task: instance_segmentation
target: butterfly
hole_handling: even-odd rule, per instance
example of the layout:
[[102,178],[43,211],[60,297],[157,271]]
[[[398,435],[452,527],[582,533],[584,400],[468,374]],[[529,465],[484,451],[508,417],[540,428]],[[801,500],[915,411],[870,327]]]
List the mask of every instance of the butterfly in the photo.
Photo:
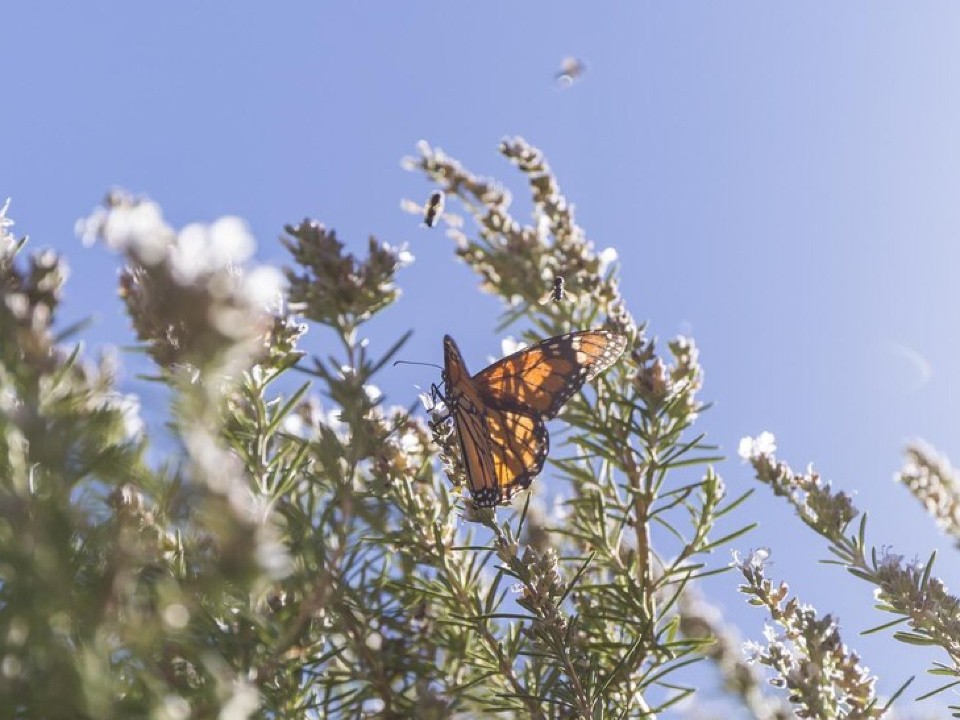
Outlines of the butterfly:
[[455,341],[448,335],[444,337],[444,401],[452,417],[459,440],[469,488],[476,506],[489,507],[508,503],[517,492],[528,487],[533,479],[543,468],[549,449],[549,439],[545,421],[554,417],[580,388],[614,363],[626,347],[627,337],[606,330],[587,330],[553,337],[501,359],[471,377]]

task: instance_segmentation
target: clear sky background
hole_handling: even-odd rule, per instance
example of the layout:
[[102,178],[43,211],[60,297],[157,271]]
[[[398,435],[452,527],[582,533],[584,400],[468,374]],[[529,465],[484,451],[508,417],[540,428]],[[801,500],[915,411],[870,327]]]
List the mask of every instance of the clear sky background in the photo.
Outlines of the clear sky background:
[[[0,12],[3,59],[0,87],[0,200],[9,195],[17,233],[30,233],[32,248],[53,247],[67,254],[72,268],[63,321],[94,314],[99,322],[85,334],[92,346],[130,343],[129,327],[114,292],[118,259],[102,248],[84,249],[73,234],[74,220],[90,212],[111,185],[149,194],[176,227],[233,213],[247,219],[259,241],[259,261],[285,263],[277,238],[283,225],[310,215],[335,228],[349,247],[361,253],[370,234],[390,243],[408,242],[417,262],[400,275],[405,295],[371,330],[383,349],[407,326],[416,329],[405,358],[440,362],[442,333],[454,334],[473,368],[500,351],[494,301],[478,294],[476,278],[452,259],[452,242],[400,210],[401,197],[423,200],[431,186],[399,165],[422,137],[478,172],[505,180],[522,208],[529,207],[522,177],[495,152],[501,136],[521,135],[544,150],[591,240],[620,251],[624,293],[633,313],[664,341],[681,331],[695,336],[707,374],[703,398],[716,403],[700,424],[731,458],[718,468],[733,491],[756,484],[735,455],[739,438],[769,429],[779,438],[779,455],[799,470],[811,461],[870,514],[870,540],[910,557],[941,548],[936,571],[960,592],[957,553],[940,537],[912,498],[892,480],[906,439],[921,436],[960,461],[957,309],[960,287],[960,6],[955,3],[485,3],[474,5],[427,3],[78,3],[6,3]],[[772,576],[787,579],[802,599],[840,615],[845,638],[881,676],[886,693],[937,655],[857,632],[890,619],[871,610],[872,588],[816,561],[828,557],[824,545],[760,487],[739,519],[761,523],[742,545],[773,549]],[[732,573],[710,583],[712,598],[750,634],[758,634],[761,615],[744,607]],[[437,373],[410,367],[391,369],[380,382],[392,402],[408,403]],[[551,78],[565,55],[582,56],[590,66],[581,83],[559,91]],[[123,387],[157,397],[129,372]],[[304,347],[320,353],[325,337],[314,332]],[[937,684],[923,677],[910,696]]]

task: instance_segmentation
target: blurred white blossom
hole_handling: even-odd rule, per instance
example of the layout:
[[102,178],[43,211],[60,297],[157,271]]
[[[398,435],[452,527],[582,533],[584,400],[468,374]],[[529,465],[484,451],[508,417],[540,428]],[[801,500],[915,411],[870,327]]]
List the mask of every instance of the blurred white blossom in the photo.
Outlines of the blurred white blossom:
[[750,568],[758,570],[763,569],[770,556],[770,550],[767,548],[759,548],[755,550],[751,549],[743,556],[739,550],[732,550],[733,561],[732,566],[740,568]]
[[409,251],[409,247],[407,243],[403,243],[398,246],[394,246],[386,242],[382,242],[381,246],[383,250],[396,256],[398,263],[398,268],[406,267],[412,264],[415,259],[413,254]]
[[[5,245],[13,241],[13,238],[8,229],[15,224],[12,219],[8,218],[6,214],[10,205],[11,199],[8,197],[0,207],[0,243]],[[5,251],[7,248],[0,248]]]
[[363,387],[364,392],[371,403],[376,403],[383,398],[383,394],[377,386],[373,384],[365,384]]
[[114,407],[122,413],[124,425],[125,435],[128,440],[136,440],[143,434],[144,428],[144,422],[140,414],[141,406],[140,398],[134,394],[125,394],[113,393],[108,397]]
[[505,357],[517,352],[527,347],[526,343],[517,340],[511,336],[506,336],[501,342],[501,346],[502,356]]
[[172,270],[176,277],[184,283],[189,283],[199,276],[218,271],[227,267],[241,264],[251,256],[255,248],[255,242],[245,221],[236,216],[226,216],[215,221],[211,224],[191,223],[181,229],[171,250]]
[[246,720],[260,707],[260,700],[258,692],[255,687],[245,681],[238,679],[235,680],[231,689],[231,697],[223,706],[219,714],[219,720]]
[[743,460],[748,461],[754,458],[764,455],[772,455],[776,450],[776,446],[775,435],[765,430],[756,437],[745,437],[739,442],[738,454]]
[[283,290],[285,283],[284,277],[280,270],[272,266],[264,265],[250,271],[244,275],[242,293],[253,306],[275,312],[283,312]]
[[598,256],[599,266],[598,272],[602,275],[606,273],[607,269],[618,260],[618,253],[616,249],[612,247],[608,247],[601,251]]
[[155,265],[164,259],[176,234],[164,221],[161,209],[157,203],[146,199],[133,199],[114,194],[110,199],[116,203],[108,207],[98,207],[89,217],[76,221],[76,230],[85,245],[89,246],[98,238],[112,249],[131,254],[146,265]]

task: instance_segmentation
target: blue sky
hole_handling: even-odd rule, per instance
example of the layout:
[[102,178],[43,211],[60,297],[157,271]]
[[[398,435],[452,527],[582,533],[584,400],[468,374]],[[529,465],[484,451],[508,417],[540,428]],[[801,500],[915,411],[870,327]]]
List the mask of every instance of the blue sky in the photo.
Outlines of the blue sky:
[[[440,361],[442,334],[454,334],[473,368],[498,351],[495,302],[477,293],[475,278],[452,261],[451,243],[399,209],[400,198],[423,199],[430,185],[399,165],[423,137],[479,172],[501,178],[513,189],[521,219],[528,206],[520,177],[495,151],[503,135],[522,135],[545,151],[590,238],[621,253],[624,293],[634,314],[662,338],[692,331],[707,373],[703,397],[716,403],[701,424],[732,458],[718,468],[731,489],[751,487],[750,475],[735,457],[738,438],[768,429],[777,435],[781,456],[798,469],[811,462],[871,513],[871,539],[910,557],[940,547],[939,574],[960,591],[956,557],[905,491],[892,482],[905,439],[921,435],[960,461],[957,309],[960,298],[960,95],[960,6],[952,3],[608,3],[540,2],[459,6],[430,3],[199,3],[177,6],[122,2],[81,3],[10,3],[2,12],[5,68],[0,86],[0,199],[11,195],[16,230],[67,254],[72,268],[64,321],[94,314],[91,345],[128,343],[131,335],[114,293],[117,259],[101,248],[83,249],[72,228],[115,185],[152,196],[175,226],[236,213],[251,222],[262,262],[286,262],[276,238],[283,224],[315,216],[359,252],[370,233],[390,243],[409,242],[417,262],[401,276],[405,296],[372,330],[383,348],[407,325],[417,332],[404,354],[411,359]],[[856,632],[887,620],[871,611],[871,588],[816,563],[828,553],[761,487],[743,519],[762,523],[744,545],[772,547],[774,568],[804,599],[840,615],[846,638],[883,677],[888,693],[930,657],[881,637],[858,638]],[[399,367],[381,382],[393,402],[406,402],[434,376]],[[712,583],[713,600],[754,631],[760,617],[742,607],[732,575]],[[561,58],[572,53],[590,63],[582,82],[560,92],[551,80]],[[324,337],[314,333],[305,347],[320,352]]]

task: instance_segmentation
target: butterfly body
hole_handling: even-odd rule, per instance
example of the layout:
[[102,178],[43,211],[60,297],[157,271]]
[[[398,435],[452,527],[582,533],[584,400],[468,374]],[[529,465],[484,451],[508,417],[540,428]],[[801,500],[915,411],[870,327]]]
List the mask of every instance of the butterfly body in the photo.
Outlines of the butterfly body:
[[507,503],[520,490],[527,488],[543,467],[550,446],[545,421],[556,416],[575,392],[614,362],[626,346],[626,338],[615,333],[598,330],[577,332],[550,338],[499,360],[471,377],[456,343],[449,335],[444,338],[444,378],[446,386],[445,401],[453,418],[460,444],[469,488],[477,505],[488,507]]

